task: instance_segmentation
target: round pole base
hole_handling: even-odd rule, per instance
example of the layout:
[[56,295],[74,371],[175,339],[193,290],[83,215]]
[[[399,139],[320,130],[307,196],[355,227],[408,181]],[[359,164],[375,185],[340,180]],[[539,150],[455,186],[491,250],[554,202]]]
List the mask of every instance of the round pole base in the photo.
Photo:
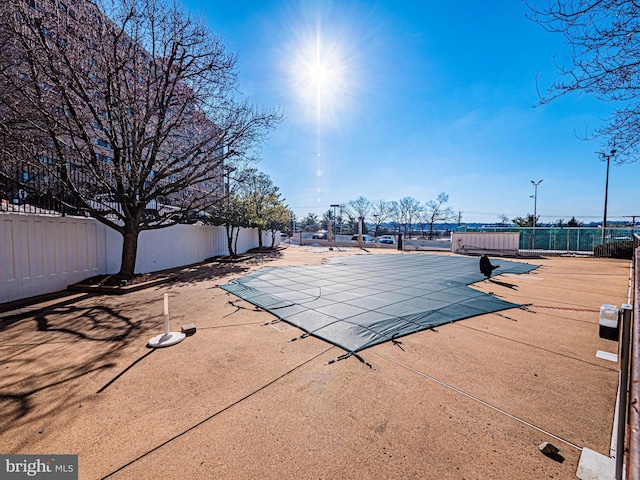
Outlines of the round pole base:
[[186,338],[185,334],[181,332],[169,332],[168,334],[164,334],[158,335],[150,339],[148,343],[148,347],[155,348],[166,347],[177,344]]

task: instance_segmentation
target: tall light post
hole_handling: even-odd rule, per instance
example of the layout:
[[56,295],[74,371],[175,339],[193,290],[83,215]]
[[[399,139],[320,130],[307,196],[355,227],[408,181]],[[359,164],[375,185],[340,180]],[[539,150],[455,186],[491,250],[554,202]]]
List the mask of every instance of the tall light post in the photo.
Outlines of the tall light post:
[[543,182],[543,180],[542,179],[537,182],[531,180],[531,182],[534,186],[534,212],[532,221],[533,227],[532,235],[533,239],[533,247],[535,250],[535,231],[537,220],[537,189],[539,184]]
[[603,159],[607,161],[606,176],[605,190],[604,209],[603,221],[602,232],[602,244],[606,243],[605,242],[605,237],[607,217],[608,188],[609,179],[609,175],[610,159],[616,154],[616,149],[612,149],[610,154],[600,153]]
[[333,231],[334,239],[335,241],[335,236],[337,232],[336,229],[336,208],[340,207],[340,205],[338,204],[332,204],[329,206],[333,208]]

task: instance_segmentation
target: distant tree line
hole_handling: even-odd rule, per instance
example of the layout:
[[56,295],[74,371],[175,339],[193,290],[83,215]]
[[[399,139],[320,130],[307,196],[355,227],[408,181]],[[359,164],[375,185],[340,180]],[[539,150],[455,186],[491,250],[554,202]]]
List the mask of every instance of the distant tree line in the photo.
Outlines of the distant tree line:
[[427,236],[431,238],[435,235],[434,225],[452,221],[458,216],[448,204],[449,196],[442,191],[435,199],[422,202],[413,197],[405,197],[397,201],[378,200],[372,201],[363,196],[339,205],[336,209],[330,207],[320,218],[317,214],[311,213],[297,222],[297,229],[305,231],[316,231],[320,229],[328,229],[329,223],[334,227],[336,234],[351,234],[358,233],[358,225],[361,221],[363,225],[363,233],[375,236],[391,233],[399,233],[408,238],[417,233],[422,236]]
[[[517,217],[511,220],[512,224],[519,227],[534,227],[534,217],[532,214],[528,214],[524,217]],[[557,227],[580,227],[584,225],[583,222],[578,221],[574,216],[568,221],[566,223],[564,219],[558,219],[554,222],[550,225]],[[499,217],[501,225],[507,226],[508,222],[508,217],[502,215]],[[536,216],[535,221],[535,226],[537,226],[540,220],[540,216]]]

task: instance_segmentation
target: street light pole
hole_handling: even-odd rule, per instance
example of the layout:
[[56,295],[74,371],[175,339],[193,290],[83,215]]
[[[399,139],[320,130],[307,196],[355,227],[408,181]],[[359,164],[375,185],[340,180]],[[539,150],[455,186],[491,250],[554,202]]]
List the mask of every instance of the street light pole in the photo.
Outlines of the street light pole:
[[335,242],[336,230],[336,208],[340,206],[339,204],[332,204],[329,206],[333,208],[333,232],[334,240]]
[[537,182],[531,180],[531,182],[534,186],[534,212],[532,221],[533,227],[532,235],[533,237],[533,247],[535,250],[535,231],[537,220],[537,191],[538,185],[543,181],[542,179]]
[[605,158],[607,162],[606,175],[605,191],[604,210],[603,219],[602,234],[602,244],[605,244],[605,239],[607,216],[608,191],[609,175],[610,160],[615,154],[617,149],[612,149],[610,154],[601,153],[604,161]]

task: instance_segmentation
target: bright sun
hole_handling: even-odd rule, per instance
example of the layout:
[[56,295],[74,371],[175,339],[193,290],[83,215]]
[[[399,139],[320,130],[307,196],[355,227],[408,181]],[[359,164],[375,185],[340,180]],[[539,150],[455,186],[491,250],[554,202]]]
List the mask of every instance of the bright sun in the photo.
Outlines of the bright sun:
[[314,83],[319,87],[326,83],[329,77],[328,70],[324,65],[320,64],[316,64],[309,67],[308,73],[310,80]]
[[372,32],[378,31],[378,27],[371,22],[376,16],[357,7],[347,7],[341,2],[283,2],[299,5],[288,10],[278,28],[279,40],[277,48],[277,62],[287,84],[283,93],[294,98],[291,106],[303,121],[319,125],[329,130],[343,126],[361,114],[365,92],[371,90],[370,61],[376,40],[372,42]]
[[300,159],[309,162],[309,174],[314,173],[316,184],[316,191],[309,190],[309,194],[314,195],[320,206],[326,193],[325,186],[331,182],[333,160],[335,153],[334,148],[328,148],[328,139],[332,139],[350,127],[361,114],[364,91],[369,89],[367,54],[370,50],[369,34],[364,33],[372,30],[368,26],[370,15],[361,15],[358,8],[348,8],[335,2],[283,2],[298,5],[288,10],[284,21],[278,24],[278,35],[282,36],[277,48],[277,64],[287,85],[279,90],[292,101],[287,103],[290,117],[302,127],[303,135],[311,137],[311,126],[315,127],[315,146],[312,157],[302,149]]
[[335,121],[340,111],[346,107],[348,92],[353,89],[348,88],[349,78],[349,69],[340,44],[335,42],[322,41],[318,35],[313,40],[309,39],[304,43],[298,45],[290,61],[290,68],[293,89],[297,96],[301,106],[315,113],[314,120],[323,120]]

